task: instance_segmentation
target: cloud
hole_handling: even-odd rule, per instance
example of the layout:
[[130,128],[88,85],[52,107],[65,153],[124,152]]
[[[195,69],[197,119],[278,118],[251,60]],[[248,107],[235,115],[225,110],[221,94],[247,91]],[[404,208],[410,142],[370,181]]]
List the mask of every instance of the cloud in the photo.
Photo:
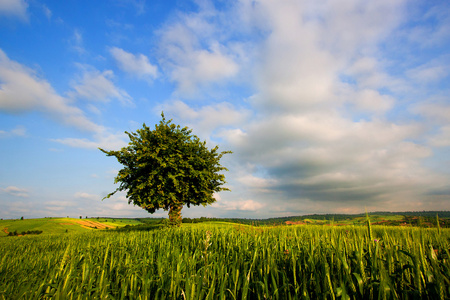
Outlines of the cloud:
[[[52,140],[72,147],[94,149],[101,147],[107,149],[117,149],[126,145],[124,133],[112,133],[108,128],[98,125],[87,118],[82,110],[69,104],[70,100],[57,94],[47,81],[38,77],[34,71],[8,58],[4,52],[0,50],[0,111],[16,114],[36,110],[41,111],[62,123],[93,134],[92,138],[68,138],[54,139]],[[107,101],[111,98],[116,98],[124,104],[130,104],[131,99],[127,93],[116,88],[109,78],[113,76],[111,71],[100,72],[96,70],[86,70],[79,84],[74,86],[75,92],[70,93],[72,97],[84,97],[101,101]],[[9,132],[0,130],[0,136],[24,135],[26,130],[22,127],[17,127]]]
[[124,105],[131,105],[133,104],[131,96],[125,91],[116,87],[112,81],[114,74],[112,70],[106,70],[101,72],[89,66],[78,65],[83,69],[83,73],[82,77],[72,83],[72,87],[74,91],[69,92],[68,95],[73,98],[80,98],[95,102],[108,102],[112,99],[117,99]]
[[[231,130],[225,137],[227,147],[233,150],[240,165],[251,164],[265,171],[265,189],[274,193],[283,192],[292,201],[298,198],[304,198],[316,201],[324,201],[332,199],[344,203],[348,201],[371,201],[382,199],[388,194],[396,194],[397,190],[424,190],[434,184],[442,183],[443,179],[420,166],[420,160],[431,155],[431,150],[424,146],[404,140],[419,136],[421,128],[416,126],[398,125],[380,121],[365,122],[353,122],[336,115],[317,112],[313,114],[278,115],[260,122],[255,122],[248,126],[247,130]],[[241,176],[245,178],[254,178],[249,168],[249,174]]]
[[84,138],[72,138],[52,139],[52,141],[71,147],[77,148],[90,149],[96,149],[101,148],[107,150],[117,150],[128,145],[127,141],[128,137],[125,133],[112,133],[105,129],[94,134],[92,139]]
[[38,76],[35,71],[28,68],[8,58],[6,54],[0,48],[0,110],[9,113],[21,113],[34,110],[39,110],[49,115],[60,122],[86,131],[101,131],[102,127],[88,120],[81,109],[70,105],[68,100],[56,93],[49,83]]
[[431,121],[441,123],[446,123],[450,122],[450,105],[446,103],[450,100],[448,97],[439,97],[434,99],[432,98],[425,101],[417,104],[411,107],[411,111],[416,114],[422,115]]
[[218,131],[230,126],[233,127],[238,126],[245,121],[250,113],[247,109],[239,108],[234,107],[231,103],[225,102],[218,103],[216,104],[203,106],[198,109],[194,109],[184,102],[179,100],[168,102],[162,105],[161,108],[167,115],[172,115],[194,130],[194,134],[195,134],[203,138],[211,137],[212,133],[213,135],[222,136]]
[[57,201],[45,201],[43,204],[45,205],[45,209],[50,211],[52,212],[56,212],[58,213],[66,210],[66,212],[68,208],[73,209],[75,206],[76,208],[76,203],[72,201],[68,200],[64,201],[59,200]]
[[450,63],[449,59],[450,57],[441,57],[428,62],[414,68],[407,70],[407,76],[414,80],[416,82],[420,84],[425,84],[434,82],[438,82],[443,79],[446,78],[449,74]]
[[124,8],[128,8],[132,7],[136,9],[136,13],[137,15],[141,15],[145,13],[146,9],[145,10],[146,5],[146,1],[144,0],[114,0],[115,4]]
[[[164,111],[200,130],[205,136],[221,138],[221,148],[233,150],[227,180],[241,199],[256,199],[268,209],[275,209],[274,198],[283,203],[285,212],[298,212],[305,203],[311,210],[325,207],[337,211],[363,211],[365,206],[375,207],[379,205],[416,208],[428,192],[445,184],[446,177],[427,168],[422,162],[433,157],[433,145],[446,145],[449,138],[446,128],[442,127],[436,136],[426,139],[423,134],[429,129],[428,124],[411,121],[397,121],[395,117],[403,100],[416,86],[412,79],[426,79],[431,82],[447,76],[437,62],[402,66],[403,70],[411,70],[406,76],[400,76],[391,71],[394,63],[382,55],[382,48],[394,35],[405,18],[405,1],[381,1],[374,3],[363,1],[351,1],[344,4],[315,2],[307,4],[296,1],[271,2],[261,1],[252,5],[243,4],[246,17],[234,18],[238,25],[223,27],[229,29],[244,28],[242,35],[258,32],[260,38],[252,40],[252,56],[245,66],[252,69],[254,94],[246,99],[251,109],[242,113],[239,107],[226,103],[193,108],[184,101],[171,101],[162,106]],[[231,45],[232,31],[225,38],[219,28],[231,10],[219,13],[213,7],[200,7],[198,13],[182,14],[161,31],[161,48],[166,52],[162,64],[177,83],[180,90],[192,90],[208,83],[199,74],[208,74],[207,78],[216,78],[207,71],[197,71],[196,56],[201,50],[223,55],[236,63],[242,59]],[[422,114],[445,116],[445,110],[427,106],[417,106]],[[244,205],[227,200],[215,207],[232,210]],[[228,75],[219,74],[215,80],[221,81],[236,76],[242,69],[241,65]],[[438,200],[429,198],[428,202],[439,206]],[[212,45],[216,45],[216,52],[211,50]]]
[[[256,93],[248,99],[254,109],[252,117],[234,128],[226,128],[221,131],[224,147],[233,150],[235,162],[232,167],[240,175],[230,174],[230,182],[242,192],[253,192],[251,198],[263,201],[270,207],[274,207],[267,198],[271,195],[284,203],[299,207],[306,203],[316,203],[333,210],[352,207],[361,210],[366,206],[384,205],[415,208],[427,192],[443,185],[446,180],[445,175],[436,173],[424,166],[422,161],[433,156],[433,149],[422,142],[428,126],[412,121],[408,123],[386,118],[399,105],[398,92],[405,96],[406,87],[413,87],[408,78],[394,77],[387,71],[389,63],[380,58],[379,45],[392,33],[403,20],[403,2],[382,1],[375,4],[362,1],[346,2],[344,9],[333,5],[313,4],[307,5],[294,1],[286,1],[281,4],[261,1],[249,10],[253,24],[268,34],[261,42],[255,65],[257,70]],[[434,64],[424,64],[421,75],[433,80],[446,76],[441,69],[430,69]],[[450,135],[443,126],[434,140],[430,140],[431,145],[446,145]],[[441,113],[437,107],[421,106],[421,112],[445,117],[445,109]],[[428,202],[438,205],[435,198]]]
[[382,94],[378,91],[374,89],[362,89],[360,90],[349,86],[342,89],[340,97],[344,103],[350,104],[349,110],[352,109],[356,112],[368,113],[376,116],[382,115],[394,107],[395,102],[395,98],[389,95]]
[[445,125],[447,126],[442,126],[437,134],[429,138],[430,145],[437,147],[449,147],[450,145],[450,125]]
[[219,201],[212,204],[212,207],[222,209],[220,210],[233,211],[257,211],[263,208],[265,205],[251,199],[247,200],[229,201]]
[[73,196],[76,198],[89,200],[93,201],[97,201],[101,200],[101,197],[97,195],[84,192],[78,192]]
[[240,70],[240,64],[243,60],[245,55],[238,43],[234,41],[229,44],[224,34],[224,41],[213,38],[219,36],[224,29],[219,24],[215,24],[212,20],[222,20],[217,11],[206,5],[200,5],[199,13],[185,14],[180,13],[175,21],[167,24],[159,31],[160,38],[159,51],[161,55],[160,63],[164,69],[169,75],[172,81],[176,83],[179,94],[188,97],[199,92],[199,89],[204,89],[211,85],[224,83],[236,76]]
[[23,126],[18,126],[8,131],[0,130],[0,138],[4,137],[11,137],[18,136],[22,137],[26,135],[26,128]]
[[422,103],[419,103],[411,107],[412,112],[423,117],[429,125],[428,125],[431,129],[430,135],[428,136],[427,140],[430,146],[437,147],[446,147],[450,146],[450,126],[448,125],[450,121],[450,106],[448,103],[448,96],[435,96],[428,99]]
[[83,55],[87,53],[86,49],[84,48],[83,37],[82,33],[77,29],[75,29],[72,36],[69,40],[69,44],[70,48],[76,52],[80,55]]
[[446,43],[450,36],[450,18],[446,12],[450,9],[449,5],[447,1],[439,1],[435,2],[421,10],[417,10],[413,16],[414,20],[414,26],[408,31],[407,40],[416,44],[422,49],[432,48]]
[[131,53],[127,52],[122,49],[116,47],[110,48],[110,52],[118,64],[120,69],[124,71],[140,78],[155,79],[158,75],[158,68],[150,63],[147,56],[140,54],[135,55]]
[[2,191],[10,195],[17,197],[21,197],[25,198],[29,197],[29,193],[28,190],[14,186],[9,186],[5,188],[0,188],[0,191]]
[[3,0],[1,1],[0,2],[0,15],[13,16],[23,20],[23,21],[27,21],[28,19],[27,12],[28,4],[23,0]]
[[47,18],[48,19],[50,20],[52,16],[52,12],[44,3],[42,6],[42,9],[44,13]]
[[152,217],[154,218],[163,217],[167,218],[167,214],[164,210],[160,210],[154,213],[155,214],[150,214],[146,211],[139,207],[128,203],[125,192],[118,192],[113,196],[103,201],[94,202],[90,205],[97,203],[95,214],[101,216],[109,216],[130,217],[135,218],[136,216],[147,217]]

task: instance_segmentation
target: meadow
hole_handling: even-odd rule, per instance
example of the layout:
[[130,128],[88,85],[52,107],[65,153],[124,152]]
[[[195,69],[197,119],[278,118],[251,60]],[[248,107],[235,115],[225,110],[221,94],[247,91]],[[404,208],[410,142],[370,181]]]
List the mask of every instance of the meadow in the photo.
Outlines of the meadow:
[[137,225],[142,223],[134,219],[95,218],[84,219],[72,218],[40,218],[38,219],[20,219],[0,220],[0,237],[6,236],[10,233],[16,233],[20,235],[22,233],[30,230],[35,231],[42,231],[42,234],[48,235],[78,232],[89,232],[93,229],[114,229],[119,227],[123,227],[127,225]]
[[157,228],[137,231],[97,230],[54,235],[25,236],[0,238],[0,299],[450,299],[449,229],[431,229],[407,227],[369,226],[313,226],[303,225],[268,227],[257,227],[227,223],[184,224],[181,228]]

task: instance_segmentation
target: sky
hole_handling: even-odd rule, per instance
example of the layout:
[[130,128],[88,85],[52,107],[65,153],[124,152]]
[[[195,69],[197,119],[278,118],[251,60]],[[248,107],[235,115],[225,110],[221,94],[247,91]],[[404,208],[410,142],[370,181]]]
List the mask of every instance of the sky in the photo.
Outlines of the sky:
[[113,179],[122,166],[112,157],[108,157],[97,149],[118,150],[129,144],[125,131],[134,132],[145,124],[153,128],[161,119],[161,111],[176,124],[187,126],[210,147],[233,151],[222,158],[228,190],[218,193],[214,205],[183,208],[183,217],[220,217],[263,218],[326,213],[360,213],[366,211],[450,210],[450,3],[446,0],[326,0],[322,1],[282,0],[197,0],[121,0],[99,1],[77,0],[0,0],[0,218],[71,216],[164,217],[168,214],[162,210],[151,215],[141,208],[129,205],[124,192],[102,201],[103,197],[117,188]]

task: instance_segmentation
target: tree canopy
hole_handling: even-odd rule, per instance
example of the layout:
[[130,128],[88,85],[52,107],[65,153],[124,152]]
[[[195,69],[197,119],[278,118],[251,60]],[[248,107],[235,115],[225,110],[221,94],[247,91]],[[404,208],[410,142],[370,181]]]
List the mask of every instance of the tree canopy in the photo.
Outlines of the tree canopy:
[[131,138],[128,146],[116,151],[108,151],[98,148],[108,156],[114,156],[123,166],[115,178],[114,183],[120,183],[119,187],[113,192],[107,195],[104,199],[110,197],[119,191],[127,191],[128,203],[136,205],[152,213],[159,209],[169,210],[169,220],[172,225],[181,225],[181,210],[183,206],[200,205],[206,206],[216,201],[213,193],[230,189],[221,186],[225,183],[225,176],[220,172],[228,169],[220,165],[220,160],[224,154],[231,153],[231,151],[218,152],[218,146],[208,150],[206,141],[202,141],[187,127],[182,128],[178,125],[173,124],[171,120],[167,121],[162,113],[162,119],[153,131],[143,123],[143,128],[131,133],[125,132]]

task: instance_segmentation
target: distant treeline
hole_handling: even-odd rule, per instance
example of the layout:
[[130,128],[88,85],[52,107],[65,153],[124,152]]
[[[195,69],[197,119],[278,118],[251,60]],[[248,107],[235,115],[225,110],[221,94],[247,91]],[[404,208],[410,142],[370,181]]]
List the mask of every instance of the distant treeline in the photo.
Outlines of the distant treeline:
[[[312,220],[326,221],[328,223],[333,222],[337,223],[348,220],[352,220],[356,218],[366,217],[365,213],[359,214],[317,214],[298,216],[291,216],[274,218],[262,219],[230,218],[210,218],[208,217],[192,218],[187,217],[182,219],[183,223],[221,222],[229,222],[241,224],[257,226],[268,225],[284,225],[288,222],[301,222],[307,219]],[[419,211],[397,212],[381,212],[369,212],[368,216],[403,216],[402,220],[390,220],[383,223],[383,224],[392,226],[403,225],[427,227],[437,227],[437,215],[441,227],[446,228],[450,227],[450,211]],[[136,218],[134,219],[148,225],[156,225],[163,224],[165,218]]]
[[[278,225],[285,224],[287,221],[294,222],[304,221],[305,219],[316,220],[334,221],[337,222],[366,216],[365,212],[360,214],[318,214],[299,216],[293,216],[273,218],[263,219],[228,218],[208,218],[204,217],[198,218],[183,218],[183,223],[198,223],[210,221],[229,222],[253,225]],[[405,218],[402,220],[398,221],[399,224],[407,222],[407,224],[416,225],[421,222],[424,223],[431,223],[436,225],[436,218],[438,215],[441,224],[450,224],[450,211],[423,211],[419,212],[371,212],[367,214],[370,216],[389,216],[400,215]],[[389,221],[392,222],[397,222],[395,221]]]
[[[418,211],[396,212],[392,212],[379,211],[375,212],[369,212],[368,215],[374,215],[389,216],[397,215],[417,217],[431,217],[436,218],[437,214],[441,218],[450,218],[450,211]],[[313,219],[318,219],[322,220],[324,219],[329,220],[333,220],[337,221],[367,216],[364,212],[359,214],[317,214],[307,215],[299,217],[287,217],[290,218]]]
[[29,231],[23,231],[20,233],[16,232],[18,231],[10,232],[9,231],[8,236],[13,236],[24,235],[35,234],[37,235],[42,233],[44,231],[38,230],[31,230],[33,231],[27,230]]

